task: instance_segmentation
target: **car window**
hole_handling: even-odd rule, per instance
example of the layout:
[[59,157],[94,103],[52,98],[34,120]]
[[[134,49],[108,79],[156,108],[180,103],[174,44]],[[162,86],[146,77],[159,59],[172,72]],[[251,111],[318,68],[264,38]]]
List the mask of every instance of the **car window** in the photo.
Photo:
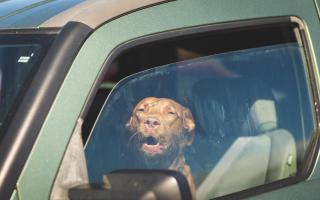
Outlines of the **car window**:
[[[113,90],[109,96],[100,114],[86,148],[86,155],[90,181],[99,183],[103,174],[119,169],[134,168],[175,168],[171,166],[181,157],[186,161],[182,165],[189,165],[200,199],[218,196],[293,176],[297,173],[297,163],[302,162],[303,158],[296,155],[298,151],[303,154],[313,128],[313,120],[304,70],[301,48],[295,43],[290,43],[242,50],[208,56],[158,67],[135,74],[121,81]],[[189,113],[184,115],[186,109]]]
[[121,169],[168,169],[180,172],[186,177],[192,192],[198,199],[209,199],[257,187],[280,180],[299,176],[303,170],[306,154],[315,125],[311,87],[309,83],[309,71],[297,24],[293,23],[281,23],[264,26],[256,26],[201,33],[182,37],[172,38],[127,49],[109,64],[99,89],[84,120],[81,131],[85,146],[84,150],[86,163],[85,169],[90,183],[101,183],[105,174]]
[[37,70],[39,65],[53,40],[53,35],[37,34],[38,35],[28,34],[1,34],[0,37],[1,40],[0,45],[0,132],[4,132],[4,131],[16,109],[31,79]]

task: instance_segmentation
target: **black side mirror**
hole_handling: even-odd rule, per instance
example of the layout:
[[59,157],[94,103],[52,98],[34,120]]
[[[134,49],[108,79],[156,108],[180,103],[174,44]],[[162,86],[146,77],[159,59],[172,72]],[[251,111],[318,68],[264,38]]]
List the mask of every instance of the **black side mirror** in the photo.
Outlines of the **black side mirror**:
[[186,177],[178,172],[169,170],[118,170],[106,175],[104,179],[105,184],[97,185],[92,184],[82,185],[69,189],[69,199],[74,200],[102,199],[107,200],[111,199],[124,200],[132,199],[139,200],[191,200],[192,198]]

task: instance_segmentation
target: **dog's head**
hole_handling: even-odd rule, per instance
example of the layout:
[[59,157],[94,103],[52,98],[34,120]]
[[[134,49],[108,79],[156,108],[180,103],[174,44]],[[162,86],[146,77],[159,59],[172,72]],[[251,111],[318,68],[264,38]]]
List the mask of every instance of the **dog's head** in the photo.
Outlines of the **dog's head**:
[[195,125],[191,111],[171,99],[163,98],[148,97],[142,100],[136,105],[130,118],[126,125],[127,128],[138,138],[139,148],[145,154],[149,156],[154,156],[168,153],[174,149],[179,152],[181,152],[185,146],[192,144]]

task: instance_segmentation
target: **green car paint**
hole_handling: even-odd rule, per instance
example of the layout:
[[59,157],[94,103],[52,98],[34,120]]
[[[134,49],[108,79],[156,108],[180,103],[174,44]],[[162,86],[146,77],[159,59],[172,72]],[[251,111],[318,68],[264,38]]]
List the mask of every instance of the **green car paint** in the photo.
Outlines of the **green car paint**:
[[[229,0],[216,0],[192,1],[185,0],[181,1],[174,1],[165,3],[133,12],[115,19],[103,25],[93,32],[83,45],[72,65],[62,85],[51,109],[44,123],[27,162],[17,184],[17,191],[13,194],[12,199],[49,199],[50,191],[67,145],[76,123],[98,76],[101,72],[104,64],[108,59],[114,49],[125,42],[148,35],[161,32],[203,25],[262,18],[285,16],[296,16],[304,21],[307,31],[307,35],[313,51],[311,53],[317,66],[320,59],[320,45],[319,41],[320,31],[319,17],[313,0],[296,0],[284,1],[270,0],[266,1],[252,0],[233,1]],[[310,194],[319,185],[320,169],[318,162],[308,181],[252,197],[252,199],[294,199],[311,198]],[[320,80],[319,73],[316,69],[316,78]]]

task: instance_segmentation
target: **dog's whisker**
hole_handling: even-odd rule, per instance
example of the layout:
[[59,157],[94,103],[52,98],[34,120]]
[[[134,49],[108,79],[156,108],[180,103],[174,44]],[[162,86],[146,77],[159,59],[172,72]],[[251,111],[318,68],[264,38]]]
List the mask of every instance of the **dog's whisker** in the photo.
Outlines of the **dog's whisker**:
[[131,145],[130,144],[132,141],[134,137],[138,136],[139,138],[138,132],[134,132],[136,133],[132,134],[132,137],[131,135],[128,141],[127,145]]

